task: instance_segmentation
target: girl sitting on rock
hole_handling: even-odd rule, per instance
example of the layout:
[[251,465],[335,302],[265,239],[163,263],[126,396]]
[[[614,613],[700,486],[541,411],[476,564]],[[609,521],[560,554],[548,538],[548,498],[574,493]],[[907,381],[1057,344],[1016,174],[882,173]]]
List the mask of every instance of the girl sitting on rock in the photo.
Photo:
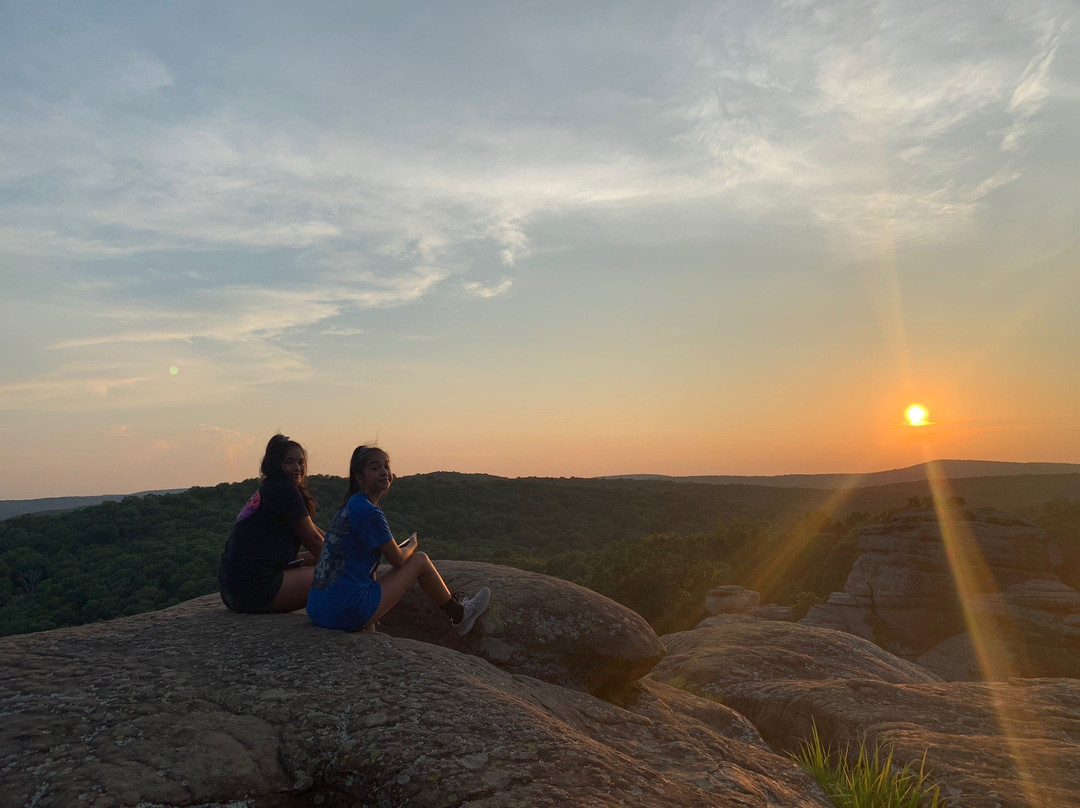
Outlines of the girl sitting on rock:
[[[398,602],[413,584],[418,582],[429,599],[443,610],[462,636],[471,630],[477,618],[487,609],[491,591],[485,586],[472,598],[453,597],[427,554],[418,550],[415,534],[400,545],[394,540],[385,517],[378,504],[394,480],[387,453],[376,447],[361,445],[354,450],[350,461],[348,492],[327,533],[324,547],[315,570],[307,602],[307,614],[317,626],[350,631],[374,629],[376,621]],[[384,558],[393,568],[376,579],[376,569]]]
[[[315,505],[306,488],[307,456],[301,445],[278,433],[269,440],[260,466],[261,482],[258,490],[241,510],[233,526],[219,564],[218,581],[222,600],[230,610],[247,613],[290,612],[304,607],[317,559],[323,546],[324,532],[313,523]],[[299,552],[302,543],[307,552]]]

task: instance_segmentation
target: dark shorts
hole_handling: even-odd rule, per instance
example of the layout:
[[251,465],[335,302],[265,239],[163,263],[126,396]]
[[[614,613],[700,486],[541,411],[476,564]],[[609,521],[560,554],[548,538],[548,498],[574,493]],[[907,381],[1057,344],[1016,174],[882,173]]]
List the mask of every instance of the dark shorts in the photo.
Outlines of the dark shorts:
[[272,604],[281,587],[283,579],[283,570],[270,570],[257,579],[246,582],[243,587],[231,587],[227,585],[219,578],[219,589],[223,603],[232,611],[243,613],[268,613],[273,611]]

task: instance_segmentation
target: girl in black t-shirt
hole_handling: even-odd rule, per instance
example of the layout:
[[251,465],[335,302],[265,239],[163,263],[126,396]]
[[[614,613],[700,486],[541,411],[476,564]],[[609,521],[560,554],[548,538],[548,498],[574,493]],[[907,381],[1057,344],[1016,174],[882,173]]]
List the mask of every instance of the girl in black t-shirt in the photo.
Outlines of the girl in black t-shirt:
[[[314,503],[306,488],[307,456],[301,445],[278,433],[268,443],[260,466],[261,482],[259,489],[244,506],[234,523],[219,565],[218,580],[222,601],[233,611],[254,613],[295,611],[305,606],[316,562],[321,551],[325,535],[313,522]],[[301,544],[307,549],[300,553]]]

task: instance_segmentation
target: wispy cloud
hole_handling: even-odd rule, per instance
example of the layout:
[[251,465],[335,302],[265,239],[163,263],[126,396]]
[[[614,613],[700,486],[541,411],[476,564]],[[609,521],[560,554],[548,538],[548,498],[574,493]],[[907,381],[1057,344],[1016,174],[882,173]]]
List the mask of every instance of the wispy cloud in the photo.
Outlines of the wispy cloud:
[[1070,23],[1063,19],[1054,19],[1050,21],[1039,51],[1031,57],[1009,102],[1008,109],[1014,116],[1014,121],[1002,139],[1002,150],[1015,150],[1027,133],[1032,121],[1050,94],[1048,84],[1051,68],[1065,32]]
[[[949,8],[885,4],[858,6],[838,2],[809,4],[791,3],[765,10],[741,30],[731,31],[727,14],[718,11],[703,25],[687,26],[684,41],[697,67],[714,78],[704,94],[686,101],[685,115],[692,124],[687,141],[708,156],[716,186],[734,204],[804,208],[856,256],[894,247],[898,240],[932,241],[966,229],[985,194],[1019,177],[1019,168],[999,144],[1012,151],[1028,132],[1030,119],[1047,99],[1050,72],[1067,20],[1053,19],[1022,44],[1002,41],[1000,27],[979,25],[981,5],[965,4]],[[761,186],[771,186],[770,194],[754,193]],[[993,134],[1007,129],[1003,142]]]
[[[413,271],[346,287],[305,289],[238,287],[197,291],[186,299],[112,306],[101,315],[121,327],[108,329],[99,335],[57,341],[52,347],[59,350],[117,343],[190,342],[200,339],[232,343],[269,340],[291,330],[309,327],[349,311],[400,306],[420,299],[447,277],[447,271],[432,267],[419,267]],[[153,328],[123,329],[123,324],[153,322]]]
[[346,337],[357,336],[365,333],[363,329],[358,328],[336,327],[330,327],[318,332],[320,335],[329,336],[337,336]]
[[117,244],[109,240],[83,237],[62,233],[52,228],[37,226],[1,226],[0,231],[0,250],[11,256],[26,256],[85,261],[127,257],[137,253],[176,246],[164,241],[144,242],[140,244]]
[[[72,349],[62,354],[63,360],[51,367],[42,367],[32,378],[0,384],[0,410],[24,410],[74,412],[141,410],[157,407],[175,407],[226,401],[250,389],[309,379],[314,374],[305,355],[268,339],[251,338],[216,347],[207,345],[169,346],[168,352],[147,349],[146,343],[113,341],[106,345]],[[179,373],[171,374],[170,367],[177,367]],[[73,353],[80,358],[67,358]]]
[[255,435],[210,424],[198,424],[199,429],[216,435],[220,440],[225,457],[226,469],[235,470],[237,466],[237,462],[248,448],[255,443]]
[[497,284],[493,286],[486,286],[477,282],[466,282],[462,285],[471,296],[482,298],[492,298],[503,294],[511,288],[514,281],[510,278],[505,278]]
[[136,385],[146,379],[135,378],[81,376],[76,378],[65,378],[49,377],[0,385],[0,409],[30,409],[60,401],[80,403],[78,408],[83,409],[96,407],[113,393]]

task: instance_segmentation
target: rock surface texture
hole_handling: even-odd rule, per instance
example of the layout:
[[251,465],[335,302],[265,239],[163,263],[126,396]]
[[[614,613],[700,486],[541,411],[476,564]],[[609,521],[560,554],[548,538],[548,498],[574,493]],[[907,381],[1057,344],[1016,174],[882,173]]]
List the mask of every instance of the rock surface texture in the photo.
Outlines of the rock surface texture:
[[621,707],[577,690],[500,669],[485,659],[432,644],[385,634],[335,632],[316,628],[302,615],[236,615],[225,610],[215,594],[158,612],[88,626],[5,638],[0,643],[0,806],[43,808],[162,806],[289,808],[304,806],[483,806],[620,806],[700,808],[827,808],[829,802],[815,783],[788,759],[771,751],[748,721],[721,704],[649,680],[621,690]]
[[[826,604],[814,606],[800,624],[838,629],[869,639],[898,656],[914,660],[950,680],[1047,676],[1080,677],[1080,594],[1063,584],[1053,572],[1061,563],[1061,553],[1052,536],[1026,520],[997,511],[953,512],[943,531],[934,509],[900,511],[888,524],[865,527],[858,537],[859,555],[841,593],[833,593]],[[976,633],[991,650],[996,665],[980,665],[970,640],[969,621],[978,626]],[[962,609],[956,581],[961,581],[966,592]]]
[[915,664],[895,658],[868,642],[841,632],[737,616],[716,616],[691,631],[661,637],[670,652],[649,676],[709,695],[748,718],[769,742],[779,749],[796,750],[815,725],[825,745],[840,750],[864,738],[869,748],[893,749],[897,762],[920,765],[922,758],[954,808],[1074,808],[1080,804],[1080,681],[1073,679],[1017,679],[1007,683],[942,682]]
[[614,696],[644,676],[664,654],[664,648],[647,622],[636,613],[586,588],[552,577],[496,565],[462,561],[436,561],[437,566],[450,589],[470,597],[484,584],[494,592],[490,607],[467,638],[458,637],[442,612],[415,587],[382,619],[382,629],[391,635],[423,640],[479,656],[507,672],[534,676],[549,682],[608,697]]

